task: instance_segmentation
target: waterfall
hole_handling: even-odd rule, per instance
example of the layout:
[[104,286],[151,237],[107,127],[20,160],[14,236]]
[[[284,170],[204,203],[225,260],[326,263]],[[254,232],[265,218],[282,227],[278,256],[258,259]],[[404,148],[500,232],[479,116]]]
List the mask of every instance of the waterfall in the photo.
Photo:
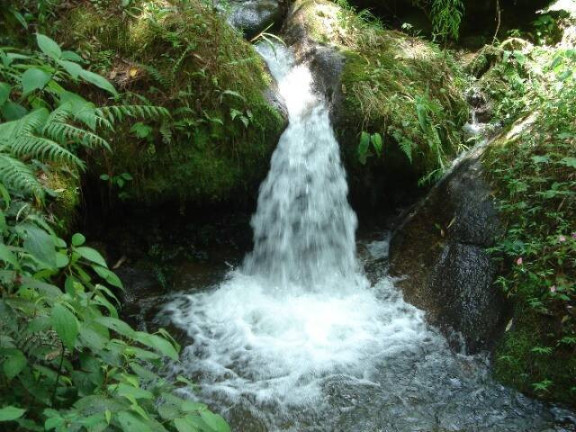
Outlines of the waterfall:
[[[405,302],[391,279],[384,276],[371,287],[357,263],[355,245],[356,216],[348,204],[346,180],[324,99],[314,92],[312,76],[305,63],[296,65],[291,51],[281,45],[257,47],[269,65],[287,105],[290,123],[273,154],[270,171],[260,189],[257,210],[253,217],[254,247],[240,268],[230,272],[224,281],[203,291],[178,295],[164,307],[164,314],[189,336],[179,362],[169,365],[174,375],[184,375],[199,383],[197,389],[182,389],[188,397],[208,403],[231,422],[233,431],[361,431],[394,430],[404,432],[419,430],[520,431],[537,429],[550,423],[550,416],[541,406],[489,380],[484,358],[453,355],[441,334],[426,325],[422,312]],[[389,246],[385,238],[365,247],[382,260]]]
[[289,126],[282,136],[272,158],[270,171],[260,190],[257,210],[252,220],[254,235],[254,250],[245,260],[244,269],[246,273],[263,277],[275,288],[283,290],[299,287],[308,290],[319,289],[328,283],[339,284],[343,281],[348,282],[357,271],[355,248],[356,217],[347,200],[348,189],[345,174],[340,161],[339,147],[330,124],[328,110],[322,98],[314,92],[311,72],[305,64],[294,66],[292,56],[288,49],[280,45],[263,44],[257,49],[268,63],[287,106],[289,117]]
[[236,403],[246,397],[257,402],[300,405],[321,400],[321,386],[336,373],[359,379],[367,373],[377,355],[390,354],[416,346],[426,338],[430,340],[421,312],[404,302],[389,280],[382,280],[376,289],[370,289],[368,281],[358,267],[355,246],[356,216],[348,204],[346,176],[340,161],[339,147],[330,124],[328,110],[322,97],[314,92],[311,72],[305,64],[295,65],[293,54],[281,45],[262,45],[257,48],[267,62],[287,105],[290,122],[273,155],[269,174],[260,188],[257,210],[253,217],[254,249],[245,259],[242,267],[230,273],[227,279],[214,290],[180,297],[165,308],[173,322],[186,330],[193,343],[184,350],[182,370],[176,367],[177,372],[201,376],[203,380],[203,397],[230,400]]

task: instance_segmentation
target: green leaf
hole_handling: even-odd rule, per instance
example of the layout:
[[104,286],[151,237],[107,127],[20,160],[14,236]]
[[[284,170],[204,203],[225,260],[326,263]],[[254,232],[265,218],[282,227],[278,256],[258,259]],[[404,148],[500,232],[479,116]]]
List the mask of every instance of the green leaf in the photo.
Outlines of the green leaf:
[[208,425],[198,416],[188,415],[182,418],[178,418],[174,420],[174,424],[178,432],[195,432],[199,431],[206,432],[212,432]]
[[74,314],[65,307],[60,304],[56,304],[53,308],[51,318],[52,324],[55,330],[68,349],[73,350],[79,331],[79,327],[78,322]]
[[2,82],[0,82],[0,106],[4,105],[5,102],[8,101],[12,88],[9,84]]
[[63,60],[75,62],[80,63],[84,62],[84,59],[76,53],[72,51],[63,51],[62,53],[62,57],[61,57]]
[[83,69],[78,75],[85,81],[95,85],[100,88],[107,91],[116,97],[118,94],[116,90],[112,84],[106,79],[100,75]]
[[28,29],[28,24],[25,17],[19,12],[16,10],[12,8],[10,8],[10,11],[16,19],[22,26],[24,29]]
[[363,131],[361,134],[360,142],[358,148],[358,153],[359,159],[362,164],[366,164],[367,153],[369,148],[370,140],[370,134],[367,134],[369,133]]
[[374,148],[378,156],[380,157],[382,153],[383,145],[383,139],[381,134],[380,133],[376,133],[371,135],[371,141]]
[[539,156],[535,155],[537,156],[532,156],[532,161],[537,164],[544,163],[549,163],[550,159],[548,156]]
[[156,350],[162,354],[169,357],[174,360],[177,361],[179,357],[177,350],[171,342],[162,337],[142,332],[136,332],[136,336],[135,339],[143,344]]
[[42,34],[38,33],[36,34],[38,47],[40,48],[43,53],[56,60],[60,59],[62,56],[62,52],[59,45],[55,41],[48,37]]
[[120,430],[127,432],[152,432],[152,429],[147,422],[146,422],[138,416],[130,412],[122,411],[117,414],[118,423],[120,424]]
[[1,108],[2,115],[5,119],[7,121],[17,120],[23,117],[27,114],[26,108],[19,104],[12,102],[6,102]]
[[141,122],[137,122],[131,127],[130,131],[134,133],[138,138],[145,138],[151,135],[153,131],[153,128]]
[[23,89],[23,94],[26,95],[38,89],[42,89],[52,80],[52,75],[40,69],[36,68],[27,69],[21,77],[21,81]]
[[97,264],[103,267],[107,267],[106,261],[99,252],[94,249],[87,247],[78,247],[74,250],[87,260]]
[[0,411],[0,422],[12,421],[16,420],[21,417],[25,413],[26,409],[22,409],[12,406],[6,406],[8,407],[1,408]]
[[108,330],[102,327],[98,328],[98,324],[92,322],[89,326],[85,324],[81,326],[79,331],[80,337],[84,345],[91,349],[94,352],[98,352],[104,349],[106,345],[109,340],[109,335],[106,334]]
[[123,285],[120,279],[115,273],[108,269],[103,267],[95,266],[93,268],[95,272],[109,284],[118,288],[123,288]]
[[[65,420],[56,412],[53,416],[49,417],[45,422],[44,426],[47,431],[52,430],[64,425]],[[47,409],[45,412],[46,413]]]
[[146,390],[136,387],[131,386],[123,383],[118,384],[120,385],[113,384],[109,386],[110,392],[117,391],[118,395],[126,397],[132,397],[135,399],[150,399],[150,400],[154,399],[154,395],[150,392]]
[[123,336],[131,338],[135,336],[135,331],[130,327],[131,326],[122,320],[110,317],[97,317],[94,321],[114,331]]
[[57,257],[54,242],[52,236],[45,231],[35,226],[28,225],[25,229],[26,233],[26,238],[23,244],[23,247],[40,262],[52,268],[57,267]]
[[77,79],[81,73],[83,69],[80,65],[74,62],[69,61],[65,60],[60,60],[59,59],[58,64],[63,67],[66,71],[73,79]]
[[27,364],[27,360],[23,353],[19,350],[15,349],[7,353],[7,357],[3,364],[3,369],[6,376],[10,380],[16,376],[25,368]]
[[68,265],[70,261],[68,256],[64,253],[60,252],[56,252],[56,267],[60,269],[64,268]]
[[72,245],[76,247],[80,246],[85,243],[86,239],[85,236],[80,233],[75,233],[72,237],[71,241]]
[[224,419],[219,415],[213,413],[209,411],[202,411],[200,414],[201,417],[211,429],[215,432],[230,432],[230,428]]
[[576,168],[576,157],[564,157],[564,158],[560,160],[560,163],[568,167],[575,168]]
[[15,269],[19,269],[20,265],[15,255],[8,248],[5,244],[1,243],[0,244],[0,260],[11,265]]

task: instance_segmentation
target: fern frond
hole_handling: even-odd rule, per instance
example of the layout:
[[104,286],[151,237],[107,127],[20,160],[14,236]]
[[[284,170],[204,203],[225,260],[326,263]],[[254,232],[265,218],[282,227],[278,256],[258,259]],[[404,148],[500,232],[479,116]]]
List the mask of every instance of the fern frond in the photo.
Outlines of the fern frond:
[[17,159],[5,153],[0,153],[0,182],[13,191],[22,192],[42,198],[45,195],[42,187],[36,178],[32,170],[29,166]]
[[56,122],[63,123],[69,120],[72,116],[72,110],[70,104],[65,104],[58,107],[50,113],[46,121],[46,125]]
[[21,135],[13,138],[10,143],[10,151],[16,156],[22,157],[29,155],[51,161],[60,161],[74,164],[80,168],[84,169],[84,162],[71,152],[48,138],[35,136],[30,134],[31,135]]
[[15,122],[15,128],[13,132],[13,136],[26,135],[30,134],[37,130],[40,130],[46,122],[49,116],[48,110],[44,108],[40,108],[32,111],[21,118]]
[[148,65],[144,65],[140,64],[139,66],[143,69],[157,82],[164,88],[166,89],[170,88],[171,85],[170,80],[165,77],[159,70],[152,66]]
[[404,139],[400,139],[398,143],[401,150],[406,156],[410,162],[411,164],[412,162],[412,143],[410,140]]
[[156,106],[142,105],[122,105],[118,106],[107,106],[95,109],[95,111],[98,116],[107,120],[112,123],[123,120],[127,117],[137,117],[145,119],[158,119],[168,117],[170,117],[169,111],[165,108]]
[[65,146],[66,141],[70,141],[92,149],[94,148],[103,147],[111,151],[109,144],[106,140],[99,136],[86,130],[76,127],[66,123],[55,122],[46,125],[42,131],[45,136]]

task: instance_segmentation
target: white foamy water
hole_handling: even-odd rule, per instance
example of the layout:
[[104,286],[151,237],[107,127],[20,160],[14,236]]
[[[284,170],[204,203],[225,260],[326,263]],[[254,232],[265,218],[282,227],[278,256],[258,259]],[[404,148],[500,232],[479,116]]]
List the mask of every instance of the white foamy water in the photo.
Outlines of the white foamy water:
[[273,155],[268,176],[261,186],[257,210],[252,220],[255,246],[253,252],[246,258],[243,270],[248,274],[264,278],[270,290],[293,291],[295,285],[305,290],[323,290],[328,285],[332,285],[331,291],[343,290],[354,284],[357,271],[355,244],[356,217],[347,200],[348,189],[345,174],[340,162],[339,147],[330,124],[328,111],[324,103],[313,91],[313,78],[306,64],[294,66],[291,53],[282,46],[261,45],[258,49],[267,61],[278,83],[280,93],[285,99],[289,115],[289,126],[282,136]]
[[[312,76],[306,64],[296,65],[289,49],[264,45],[257,48],[269,65],[287,105],[290,122],[272,158],[270,171],[260,190],[257,210],[253,217],[254,249],[246,258],[242,267],[230,273],[220,285],[203,292],[179,296],[163,309],[173,323],[187,332],[190,343],[184,349],[179,363],[172,365],[173,373],[186,375],[198,383],[198,389],[188,391],[190,396],[209,403],[232,422],[233,430],[258,431],[315,431],[432,430],[435,426],[447,430],[525,430],[516,425],[534,424],[530,415],[522,412],[524,400],[517,401],[501,386],[484,389],[485,372],[471,372],[477,366],[468,361],[459,362],[450,352],[443,338],[426,326],[421,312],[404,301],[390,279],[384,278],[371,287],[358,265],[355,246],[356,217],[347,200],[347,186],[337,144],[323,99],[314,93]],[[366,246],[371,255],[378,258],[386,256],[389,244],[383,240]]]
[[202,378],[204,392],[234,400],[246,396],[261,402],[271,401],[296,405],[320,400],[322,381],[336,374],[369,380],[374,358],[407,349],[428,336],[420,311],[404,303],[388,279],[371,289],[364,275],[359,271],[355,250],[356,217],[348,203],[345,173],[340,162],[339,147],[330,124],[327,108],[320,97],[314,93],[312,76],[306,64],[295,66],[292,54],[282,46],[263,45],[258,48],[268,63],[287,105],[290,123],[280,140],[272,159],[270,172],[260,189],[257,211],[252,218],[255,248],[246,258],[242,268],[234,272],[214,291],[190,295],[166,307],[173,321],[186,329],[194,343],[185,349],[183,360],[186,371]]

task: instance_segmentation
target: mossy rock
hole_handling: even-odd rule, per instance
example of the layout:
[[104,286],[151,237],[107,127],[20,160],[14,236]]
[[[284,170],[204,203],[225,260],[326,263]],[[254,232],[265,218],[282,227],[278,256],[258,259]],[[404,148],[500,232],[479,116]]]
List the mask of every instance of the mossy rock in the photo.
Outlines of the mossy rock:
[[[172,119],[147,124],[131,122],[110,138],[115,153],[94,156],[93,175],[107,174],[110,187],[123,199],[157,204],[168,201],[223,202],[254,192],[267,171],[270,156],[287,121],[285,116],[271,97],[272,80],[262,59],[240,33],[229,26],[215,10],[198,1],[184,2],[144,1],[130,14],[119,14],[114,8],[82,3],[66,14],[60,27],[66,30],[56,37],[77,49],[90,61],[94,70],[108,77],[125,94],[123,103],[144,103],[167,107],[171,111]],[[116,180],[124,173],[129,173],[133,181],[123,182],[121,189]]]
[[[450,56],[431,43],[395,31],[383,29],[377,22],[368,20],[350,10],[324,0],[299,0],[293,6],[285,31],[289,40],[296,43],[303,58],[310,58],[327,49],[338,55],[342,64],[340,76],[326,78],[325,74],[334,74],[325,64],[313,68],[321,85],[333,103],[333,123],[338,136],[353,188],[374,188],[385,179],[400,178],[414,184],[423,177],[433,178],[462,149],[461,128],[468,118],[468,108],[464,96],[465,81],[463,73]],[[366,165],[361,164],[358,155],[361,132],[381,135],[384,139],[382,154],[378,155],[372,145],[368,148]]]
[[77,221],[78,215],[78,208],[80,204],[80,176],[76,169],[61,166],[57,169],[49,170],[40,176],[40,180],[45,188],[50,192],[46,201],[46,209],[50,219],[60,235],[65,236],[71,233]]

